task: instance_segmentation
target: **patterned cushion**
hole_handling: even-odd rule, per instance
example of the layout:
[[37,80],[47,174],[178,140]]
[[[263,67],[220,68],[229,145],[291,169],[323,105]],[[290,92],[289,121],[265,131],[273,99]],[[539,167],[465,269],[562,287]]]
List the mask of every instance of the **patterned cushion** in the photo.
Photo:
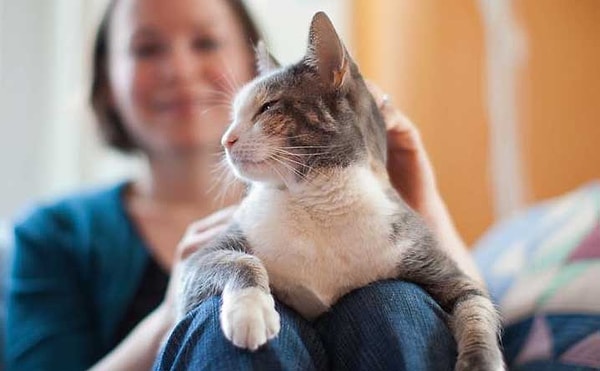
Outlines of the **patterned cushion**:
[[506,326],[505,345],[508,352],[507,358],[514,359],[515,366],[537,363],[551,362],[553,366],[566,365],[600,368],[600,182],[593,182],[563,196],[539,204],[500,224],[485,235],[475,248],[475,257],[488,284],[492,297],[499,306]]

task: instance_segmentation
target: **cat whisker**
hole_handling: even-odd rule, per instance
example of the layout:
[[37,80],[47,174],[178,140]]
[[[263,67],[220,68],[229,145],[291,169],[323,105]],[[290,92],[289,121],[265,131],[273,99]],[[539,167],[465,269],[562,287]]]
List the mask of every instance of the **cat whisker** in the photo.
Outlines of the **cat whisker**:
[[287,182],[285,178],[277,168],[271,164],[267,162],[268,166],[277,174],[284,184],[288,189],[290,188],[288,183]]
[[329,149],[334,148],[341,147],[341,145],[338,145],[334,146],[283,146],[278,148],[285,149]]
[[278,157],[278,158],[287,160],[298,165],[304,166],[308,167],[308,166],[298,161],[292,159],[285,156],[281,156],[281,155],[277,153],[273,153],[273,156]]
[[218,106],[212,106],[207,108],[200,112],[202,113],[199,114],[204,115],[213,110],[219,108],[224,108],[221,106],[216,105]]
[[[281,156],[274,153],[269,157],[283,161],[280,163],[284,164],[289,166],[287,167],[295,170],[296,174],[298,174],[304,180],[308,180],[308,174],[312,172],[312,173],[316,173],[318,175],[324,175],[323,173],[310,166],[300,162],[291,159],[287,157]],[[296,169],[291,165],[290,164],[284,162],[287,161],[298,165],[308,169],[307,170],[305,174]]]
[[273,150],[279,153],[285,154],[291,156],[295,156],[299,157],[306,156],[312,156],[328,154],[328,152],[307,153],[294,153],[284,150],[280,148],[273,148]]
[[268,157],[274,160],[291,171],[299,177],[304,180],[307,180],[306,175],[301,172],[300,171],[284,161],[283,162],[284,159],[277,158],[276,156],[272,155]]
[[223,159],[217,163],[211,171],[212,174],[217,174],[213,176],[215,180],[206,192],[210,194],[215,191],[216,186],[222,186],[222,187],[215,197],[218,205],[224,206],[226,199],[230,192],[235,186],[239,184],[239,181],[232,172],[226,161],[224,156]]
[[225,91],[216,89],[212,89],[208,92],[211,94],[215,97],[219,97],[224,98],[229,101],[230,101],[233,99],[233,95],[229,91]]
[[204,102],[211,105],[218,105],[222,106],[231,107],[231,102],[229,101],[227,101],[221,98],[217,98],[213,99],[208,99]]
[[216,157],[223,157],[222,160],[222,161],[226,163],[226,159],[224,150],[222,150],[214,153],[210,153],[209,156],[213,158]]
[[[281,156],[281,155],[277,153],[277,148],[273,149],[276,151],[273,155],[275,156],[286,160],[301,166],[308,168],[308,172],[315,172],[319,175],[323,175],[323,174],[312,167],[308,165],[298,161],[292,159],[286,156]],[[283,152],[278,152],[281,153],[285,153]],[[295,154],[290,154],[293,155]]]
[[221,62],[223,66],[224,66],[226,70],[226,74],[223,74],[225,81],[228,85],[229,91],[234,95],[237,90],[241,87],[241,85],[237,79],[227,60],[222,56],[224,55],[220,55]]
[[298,135],[287,137],[287,139],[293,139],[309,136],[313,135],[311,134],[300,134]]

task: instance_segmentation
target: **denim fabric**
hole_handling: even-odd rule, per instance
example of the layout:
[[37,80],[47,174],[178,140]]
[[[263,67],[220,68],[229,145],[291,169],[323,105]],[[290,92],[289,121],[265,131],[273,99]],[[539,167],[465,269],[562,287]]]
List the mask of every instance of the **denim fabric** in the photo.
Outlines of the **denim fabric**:
[[175,327],[154,366],[154,370],[327,370],[327,362],[323,347],[315,332],[307,321],[285,306],[277,302],[276,308],[281,317],[281,329],[279,335],[255,352],[246,351],[235,347],[223,336],[219,321],[220,298],[212,297],[191,312]]
[[385,281],[373,284],[350,293],[343,298],[327,313],[313,322],[309,322],[281,303],[277,303],[277,309],[281,316],[282,327],[279,335],[257,351],[253,352],[237,349],[222,335],[218,318],[220,299],[215,297],[206,301],[193,311],[176,326],[155,364],[154,370],[369,370],[434,370],[438,371],[452,370],[456,361],[456,345],[446,325],[447,316],[435,302],[421,289],[413,284],[396,281]]
[[456,358],[456,346],[453,337],[446,324],[448,316],[426,292],[414,284],[395,281],[384,281],[357,290],[342,298],[330,311],[317,320],[316,326],[329,356],[331,368],[337,370],[434,370],[438,371],[453,370]]

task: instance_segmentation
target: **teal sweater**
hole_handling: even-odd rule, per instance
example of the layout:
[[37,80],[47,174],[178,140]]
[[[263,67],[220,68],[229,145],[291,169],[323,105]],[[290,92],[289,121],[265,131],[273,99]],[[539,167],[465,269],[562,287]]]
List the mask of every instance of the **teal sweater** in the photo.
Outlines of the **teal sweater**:
[[147,248],[125,210],[122,194],[126,184],[122,183],[108,189],[76,195],[50,205],[45,205],[34,210],[24,219],[17,223],[14,231],[15,245],[7,297],[6,359],[9,370],[81,370],[89,367],[114,347],[117,328],[140,283],[144,269],[150,258]]

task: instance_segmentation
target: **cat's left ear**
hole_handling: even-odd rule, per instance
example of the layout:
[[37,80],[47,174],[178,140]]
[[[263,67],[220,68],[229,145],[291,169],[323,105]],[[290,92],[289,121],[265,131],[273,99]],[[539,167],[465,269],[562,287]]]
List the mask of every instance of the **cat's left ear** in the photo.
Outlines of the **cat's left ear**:
[[323,12],[318,12],[313,17],[310,28],[309,35],[309,44],[306,59],[309,63],[315,66],[323,82],[331,84],[334,89],[341,88],[350,75],[350,71],[349,58],[344,46],[328,16]]
[[270,54],[263,40],[259,40],[255,48],[255,52],[256,64],[259,75],[264,75],[271,72],[280,67],[280,63]]

